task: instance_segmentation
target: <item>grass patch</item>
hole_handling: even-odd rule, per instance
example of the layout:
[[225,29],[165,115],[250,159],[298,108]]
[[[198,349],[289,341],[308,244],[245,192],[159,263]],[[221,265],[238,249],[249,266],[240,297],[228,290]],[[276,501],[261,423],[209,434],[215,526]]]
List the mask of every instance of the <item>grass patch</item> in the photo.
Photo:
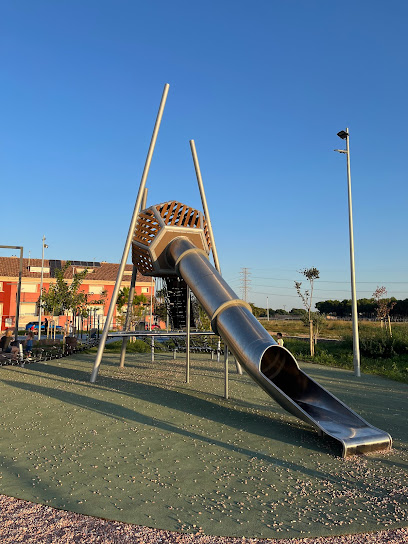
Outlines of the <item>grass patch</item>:
[[[305,341],[294,339],[285,339],[285,346],[299,360],[314,362],[326,366],[351,370],[353,369],[353,350],[352,341],[349,339],[337,342],[320,342],[316,345],[314,358],[310,357],[309,347],[309,343]],[[387,358],[381,357],[369,357],[361,352],[361,371],[366,374],[371,374],[384,377],[404,383],[408,383],[408,354],[395,354],[391,357]]]
[[[338,320],[325,322],[318,333],[320,337],[339,341],[319,341],[315,348],[315,358],[310,357],[308,337],[308,330],[300,321],[280,320],[262,322],[266,329],[274,336],[278,331],[288,336],[302,336],[306,339],[285,338],[285,346],[298,359],[317,363],[327,366],[353,370],[353,361],[352,322]],[[381,329],[379,322],[359,322],[361,369],[362,373],[377,375],[408,384],[408,323],[392,323],[392,338],[385,328]]]

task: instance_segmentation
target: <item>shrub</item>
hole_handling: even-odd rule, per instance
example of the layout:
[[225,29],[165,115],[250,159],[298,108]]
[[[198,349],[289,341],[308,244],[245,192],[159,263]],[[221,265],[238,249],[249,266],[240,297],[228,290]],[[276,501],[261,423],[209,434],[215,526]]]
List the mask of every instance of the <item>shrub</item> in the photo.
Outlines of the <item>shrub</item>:
[[[137,339],[133,342],[128,342],[127,347],[127,353],[146,353],[151,350],[150,346],[140,339]],[[107,344],[105,348],[107,351],[116,352],[121,352],[122,340],[120,340]]]

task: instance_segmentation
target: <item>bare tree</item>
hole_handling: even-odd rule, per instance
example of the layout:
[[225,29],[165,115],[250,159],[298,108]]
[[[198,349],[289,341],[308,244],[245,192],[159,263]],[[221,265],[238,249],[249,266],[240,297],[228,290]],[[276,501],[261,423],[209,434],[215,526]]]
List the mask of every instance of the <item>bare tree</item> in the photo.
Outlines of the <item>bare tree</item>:
[[383,328],[385,320],[387,320],[390,336],[392,336],[391,324],[389,315],[391,310],[395,306],[396,302],[391,301],[387,298],[385,298],[387,294],[387,289],[383,286],[377,286],[377,288],[372,295],[375,300],[377,304],[376,310],[377,316],[380,320],[381,328]]
[[310,352],[311,356],[314,356],[314,352],[313,327],[313,321],[311,313],[312,303],[313,297],[314,281],[319,278],[320,271],[315,267],[308,269],[307,268],[297,271],[301,274],[309,281],[309,288],[302,292],[301,288],[302,282],[295,281],[295,288],[305,307],[308,313],[310,336]]

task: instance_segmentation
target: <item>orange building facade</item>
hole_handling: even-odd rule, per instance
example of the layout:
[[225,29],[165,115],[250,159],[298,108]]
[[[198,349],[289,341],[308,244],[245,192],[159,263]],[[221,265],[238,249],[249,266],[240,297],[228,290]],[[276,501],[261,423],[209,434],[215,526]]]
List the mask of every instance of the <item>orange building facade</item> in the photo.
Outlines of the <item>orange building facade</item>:
[[[64,277],[67,283],[71,283],[75,273],[87,269],[88,271],[82,284],[80,290],[89,294],[90,306],[93,324],[103,326],[105,322],[118,272],[119,264],[99,262],[71,261]],[[19,272],[19,257],[0,257],[0,330],[15,326],[17,311],[17,296]],[[20,331],[27,323],[38,320],[38,302],[40,295],[41,273],[42,259],[24,259],[21,286],[19,326]],[[43,289],[47,292],[50,285],[56,282],[55,270],[64,268],[66,261],[56,260],[44,260],[43,271]],[[137,273],[135,295],[145,295],[149,304],[155,293],[155,280]],[[133,265],[126,265],[121,288],[130,286]],[[69,316],[55,316],[54,320],[56,325],[64,326]],[[117,308],[115,307],[112,326],[117,327]],[[99,302],[103,291],[108,293],[103,303],[92,303],[92,301]],[[42,321],[46,316],[49,321],[51,316],[42,314]],[[150,310],[146,318],[149,319]]]

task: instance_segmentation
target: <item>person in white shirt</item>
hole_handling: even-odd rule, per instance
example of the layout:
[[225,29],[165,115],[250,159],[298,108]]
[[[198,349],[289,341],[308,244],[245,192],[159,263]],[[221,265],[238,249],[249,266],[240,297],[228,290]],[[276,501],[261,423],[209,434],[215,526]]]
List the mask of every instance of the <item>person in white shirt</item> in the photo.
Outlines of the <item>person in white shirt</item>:
[[282,336],[282,333],[278,332],[277,335],[277,342],[279,346],[283,347],[284,343]]

